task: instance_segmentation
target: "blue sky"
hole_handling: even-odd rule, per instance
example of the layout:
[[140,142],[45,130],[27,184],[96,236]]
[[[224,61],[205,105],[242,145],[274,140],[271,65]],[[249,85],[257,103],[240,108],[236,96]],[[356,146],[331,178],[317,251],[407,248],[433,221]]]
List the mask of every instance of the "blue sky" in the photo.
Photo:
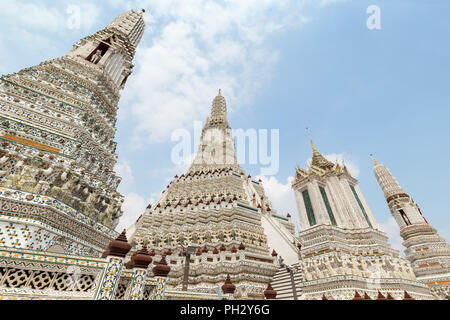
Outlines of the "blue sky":
[[[304,167],[311,156],[311,150],[304,127],[309,126],[319,152],[332,158],[344,159],[358,179],[362,190],[378,221],[388,233],[395,247],[400,248],[401,239],[372,171],[371,152],[391,170],[404,188],[421,207],[428,220],[446,239],[450,239],[450,224],[447,205],[449,173],[446,167],[450,159],[448,122],[450,118],[448,80],[450,73],[450,21],[448,17],[450,2],[445,0],[357,0],[315,0],[293,1],[284,0],[210,1],[201,0],[65,1],[50,1],[0,0],[1,7],[0,18],[0,74],[9,73],[67,53],[78,40],[104,27],[119,13],[130,8],[146,10],[147,28],[135,59],[135,70],[123,92],[120,104],[117,136],[119,161],[116,169],[124,179],[119,189],[126,197],[122,227],[127,226],[137,218],[149,201],[156,201],[172,177],[187,168],[171,163],[171,151],[176,143],[171,140],[171,133],[178,128],[192,129],[193,121],[204,121],[210,109],[211,102],[220,87],[229,105],[229,120],[232,128],[280,129],[280,171],[275,175],[264,179],[267,193],[280,213],[296,213],[294,198],[288,182],[297,163]],[[381,30],[367,30],[368,5],[378,5],[381,10]],[[68,5],[80,6],[81,23],[79,28],[68,28]],[[259,175],[260,166],[243,164],[244,169],[253,176]]]

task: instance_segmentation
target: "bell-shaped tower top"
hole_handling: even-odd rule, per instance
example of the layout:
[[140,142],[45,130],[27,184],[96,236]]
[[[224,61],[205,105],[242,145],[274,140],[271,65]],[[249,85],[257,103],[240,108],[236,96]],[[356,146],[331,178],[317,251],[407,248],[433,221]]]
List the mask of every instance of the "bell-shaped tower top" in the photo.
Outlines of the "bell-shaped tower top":
[[221,89],[219,89],[218,95],[215,97],[212,103],[211,120],[212,123],[228,123],[227,118],[227,107],[225,98],[222,96]]
[[372,160],[374,165],[373,170],[376,178],[385,196],[386,200],[390,200],[392,197],[399,196],[404,196],[408,197],[405,191],[400,185],[396,178],[392,174],[388,168],[381,163],[376,161],[372,155]]
[[331,162],[326,159],[317,149],[313,141],[308,127],[306,127],[307,132],[310,140],[313,153],[313,155],[311,165],[318,167],[322,169],[331,169],[335,167],[335,165]]
[[145,24],[143,17],[145,10],[143,9],[139,12],[132,10],[122,13],[115,18],[107,27],[107,29],[112,29],[118,31],[124,35],[128,40],[131,45],[136,48],[140,41],[143,35]]
[[80,43],[75,45],[69,56],[89,62],[91,67],[105,74],[114,88],[114,92],[118,93],[118,90],[123,88],[134,66],[132,62],[138,45],[143,36],[145,25],[143,17],[145,10],[138,12],[131,10],[119,15],[105,28],[93,34],[82,39]]

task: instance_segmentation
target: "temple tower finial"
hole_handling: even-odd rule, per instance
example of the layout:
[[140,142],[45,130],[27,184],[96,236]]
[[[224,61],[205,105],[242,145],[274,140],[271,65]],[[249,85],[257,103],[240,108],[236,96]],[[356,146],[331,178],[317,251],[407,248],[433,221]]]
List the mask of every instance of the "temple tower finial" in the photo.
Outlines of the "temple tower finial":
[[313,152],[313,154],[317,153],[317,148],[315,146],[310,133],[309,128],[310,127],[306,126],[306,130],[308,134],[311,144]]
[[227,107],[225,98],[222,96],[222,92],[219,88],[218,94],[214,99],[212,103],[211,118],[212,122],[217,124],[219,123],[223,123],[228,124],[227,119]]

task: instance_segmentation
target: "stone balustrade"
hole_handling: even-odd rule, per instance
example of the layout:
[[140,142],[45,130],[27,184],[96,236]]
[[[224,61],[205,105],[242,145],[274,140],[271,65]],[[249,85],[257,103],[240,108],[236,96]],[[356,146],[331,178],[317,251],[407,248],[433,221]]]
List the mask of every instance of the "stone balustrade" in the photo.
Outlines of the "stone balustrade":
[[[90,300],[95,299],[104,276],[111,275],[110,264],[107,258],[93,258],[81,256],[69,255],[31,250],[0,247],[0,300],[20,299],[33,300]],[[131,299],[131,287],[136,273],[130,269],[123,269],[117,277],[112,277],[112,283],[117,284],[117,288],[110,299],[116,300]],[[163,299],[172,300],[217,300],[220,296],[216,293],[206,293],[190,291],[181,291],[173,289],[166,289]],[[150,300],[155,299],[155,291],[158,287],[158,277],[153,277],[149,267],[148,274],[144,280],[141,300]],[[221,297],[229,300],[234,299],[232,295],[223,294]]]

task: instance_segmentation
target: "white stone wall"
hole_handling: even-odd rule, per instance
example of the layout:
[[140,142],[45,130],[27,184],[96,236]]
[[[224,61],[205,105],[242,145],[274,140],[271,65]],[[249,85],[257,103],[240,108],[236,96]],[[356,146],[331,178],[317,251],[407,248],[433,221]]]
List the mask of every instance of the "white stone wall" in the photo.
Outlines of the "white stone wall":
[[[360,207],[350,186],[351,182],[345,177],[330,176],[322,178],[325,182],[323,185],[315,176],[311,176],[311,178],[300,184],[296,184],[294,188],[298,209],[300,223],[303,229],[310,227],[304,202],[302,192],[307,189],[309,194],[317,225],[322,224],[331,225],[332,223],[323,198],[319,188],[319,184],[324,187],[332,212],[338,226],[342,228],[352,229],[353,228],[369,228],[370,226],[367,221],[361,208]],[[368,204],[363,195],[358,185],[354,184],[355,191],[358,196],[370,222],[375,229],[380,229]]]

